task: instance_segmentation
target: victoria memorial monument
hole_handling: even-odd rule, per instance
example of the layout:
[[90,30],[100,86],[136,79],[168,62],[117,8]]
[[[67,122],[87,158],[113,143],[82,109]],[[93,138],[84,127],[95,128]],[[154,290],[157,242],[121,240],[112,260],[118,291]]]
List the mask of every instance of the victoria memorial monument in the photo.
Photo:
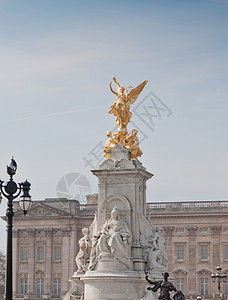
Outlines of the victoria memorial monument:
[[106,158],[97,170],[91,170],[98,179],[98,208],[90,227],[81,229],[83,235],[79,242],[79,251],[76,257],[76,263],[77,267],[71,279],[72,287],[62,300],[73,300],[77,299],[92,300],[131,300],[156,299],[156,294],[148,288],[148,283],[145,279],[145,272],[153,282],[162,279],[163,273],[167,272],[167,265],[168,261],[164,241],[159,227],[156,231],[150,220],[146,218],[146,183],[153,175],[142,165],[138,159],[143,153],[140,147],[136,128],[128,133],[127,127],[132,116],[130,109],[131,105],[135,102],[147,83],[146,80],[133,89],[123,88],[114,76],[113,80],[117,87],[117,91],[114,90],[110,81],[110,91],[117,96],[109,111],[116,119],[117,133],[107,132],[108,139],[104,146],[104,154]]

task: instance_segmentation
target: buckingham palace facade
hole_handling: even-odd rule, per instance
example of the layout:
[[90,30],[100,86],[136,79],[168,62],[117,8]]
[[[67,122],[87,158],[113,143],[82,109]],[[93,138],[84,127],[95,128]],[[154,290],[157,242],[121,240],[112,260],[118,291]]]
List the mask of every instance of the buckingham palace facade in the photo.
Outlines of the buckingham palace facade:
[[[82,228],[89,227],[93,220],[97,204],[97,194],[87,195],[87,205],[80,205],[79,201],[55,198],[49,198],[42,201],[34,201],[26,217],[17,208],[17,203],[15,203],[15,211],[13,233],[13,291],[14,299],[61,299],[66,294],[70,287],[69,279],[76,269],[75,258],[78,251],[78,241],[82,234]],[[168,256],[168,270],[177,288],[185,293],[186,299],[196,299],[197,295],[201,295],[203,299],[211,299],[217,288],[217,283],[212,283],[211,275],[219,264],[223,267],[223,272],[228,273],[228,200],[225,201],[170,202],[147,203],[147,214],[150,218],[155,228],[162,227]],[[228,297],[228,283],[224,283],[220,286],[226,298]]]

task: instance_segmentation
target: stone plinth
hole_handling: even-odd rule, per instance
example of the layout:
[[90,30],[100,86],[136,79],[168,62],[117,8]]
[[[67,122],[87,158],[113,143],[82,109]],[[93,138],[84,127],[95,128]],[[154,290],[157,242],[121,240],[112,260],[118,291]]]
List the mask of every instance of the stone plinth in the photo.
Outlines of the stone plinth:
[[119,209],[121,216],[131,229],[132,237],[131,255],[133,264],[132,270],[145,270],[145,263],[142,252],[142,247],[140,244],[139,215],[146,215],[146,181],[152,177],[152,174],[143,169],[117,169],[100,170],[93,170],[92,173],[98,177],[98,189],[99,187],[98,196],[98,227],[102,225],[110,216],[110,212],[115,205]]
[[[119,272],[117,273],[87,272],[81,279],[85,284],[85,289],[84,293],[86,300],[135,300],[144,299],[145,292],[148,285],[145,280],[145,276],[144,272],[129,272],[123,273]],[[154,299],[153,295],[154,294],[150,293],[151,297],[147,299]]]

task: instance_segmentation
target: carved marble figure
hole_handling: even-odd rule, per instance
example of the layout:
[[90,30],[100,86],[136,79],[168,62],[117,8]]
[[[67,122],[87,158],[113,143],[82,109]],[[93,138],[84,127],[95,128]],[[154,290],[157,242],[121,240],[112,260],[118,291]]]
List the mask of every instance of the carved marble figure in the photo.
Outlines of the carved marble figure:
[[125,265],[129,267],[130,265],[130,258],[128,254],[128,246],[131,242],[131,234],[129,229],[125,221],[120,219],[118,208],[114,207],[111,212],[111,217],[101,226],[99,231],[93,238],[93,243],[91,252],[89,269],[92,270],[94,269],[96,265],[98,260],[105,256],[111,256],[115,259],[121,262]]
[[79,251],[75,259],[77,267],[77,273],[83,273],[87,270],[88,266],[88,258],[89,260],[92,245],[91,241],[89,237],[89,232],[88,228],[84,228],[82,229],[83,237],[78,241],[79,247]]
[[140,213],[139,218],[140,241],[140,243],[143,247],[144,251],[144,258],[147,263],[146,269],[149,270],[155,271],[155,270],[161,273],[167,271],[167,264],[168,260],[166,251],[165,246],[165,242],[161,234],[162,230],[162,227],[159,227],[156,231],[154,228],[150,220],[151,219],[146,219],[144,215]]
[[165,267],[167,267],[168,261],[168,259],[166,251],[165,241],[161,234],[163,229],[162,227],[158,227],[158,228],[155,233],[155,236],[154,243],[156,243],[156,248],[160,250],[160,263]]
[[161,271],[162,272],[166,271],[166,267],[162,265],[161,260],[161,251],[162,250],[158,249],[151,248],[148,255],[147,264],[147,270],[152,270],[156,269]]

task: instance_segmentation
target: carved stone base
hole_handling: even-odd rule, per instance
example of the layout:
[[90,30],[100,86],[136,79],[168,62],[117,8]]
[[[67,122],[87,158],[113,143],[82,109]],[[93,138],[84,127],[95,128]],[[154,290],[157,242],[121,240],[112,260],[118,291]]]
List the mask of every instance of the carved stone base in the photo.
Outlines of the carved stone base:
[[63,300],[83,300],[84,298],[84,285],[83,281],[80,280],[80,278],[76,272],[75,272],[73,276],[70,280],[72,284],[72,286],[71,288],[68,292],[62,299]]
[[128,270],[129,268],[125,265],[119,261],[113,258],[112,255],[107,255],[99,258],[96,268],[100,272],[111,272],[120,271]]
[[146,287],[148,285],[146,281],[144,272],[119,272],[118,274],[112,273],[104,273],[93,271],[87,273],[80,279],[85,283],[84,299],[87,300],[138,300],[141,298],[144,299]]
[[146,290],[143,297],[142,297],[138,300],[156,300],[157,299],[156,294],[157,293],[154,293],[151,291]]

